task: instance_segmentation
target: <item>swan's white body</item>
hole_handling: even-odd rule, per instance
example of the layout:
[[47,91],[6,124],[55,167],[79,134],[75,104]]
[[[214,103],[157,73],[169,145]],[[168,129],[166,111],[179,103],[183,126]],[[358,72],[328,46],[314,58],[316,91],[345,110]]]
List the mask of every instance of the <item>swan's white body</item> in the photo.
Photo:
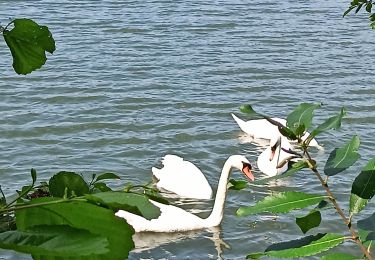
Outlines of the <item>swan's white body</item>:
[[210,199],[212,196],[212,189],[206,178],[199,168],[192,163],[178,156],[169,154],[164,156],[162,162],[164,167],[160,169],[152,167],[152,174],[159,180],[156,184],[157,187],[170,191],[182,197],[200,199]]
[[[239,126],[242,131],[255,138],[270,139],[276,138],[276,137],[281,135],[279,131],[277,126],[274,125],[265,119],[260,119],[245,121],[239,118],[232,113],[233,118]],[[309,146],[321,148],[316,139],[312,139],[309,144]],[[286,120],[279,118],[270,118],[280,123],[286,127]],[[300,139],[304,140],[310,135],[307,131]]]
[[[271,139],[270,145],[260,154],[257,161],[257,165],[260,171],[267,175],[271,177],[280,174],[284,173],[288,168],[288,163],[285,163],[281,168],[277,168],[280,162],[281,162],[292,155],[283,151],[281,148],[288,150],[292,148],[291,144],[289,143],[288,139],[282,136],[276,138],[275,137]],[[272,147],[274,147],[274,152],[272,152]]]
[[137,215],[121,210],[116,213],[116,216],[125,218],[128,223],[133,226],[136,232],[171,232],[186,231],[206,228],[216,226],[220,224],[223,216],[228,181],[232,167],[239,169],[245,173],[252,181],[254,178],[250,170],[251,168],[250,164],[244,156],[237,155],[233,155],[228,158],[223,167],[220,178],[217,192],[213,209],[209,217],[205,219],[203,219],[180,208],[170,205],[163,204],[150,200],[154,205],[160,208],[161,213],[159,217],[155,219],[149,220]]

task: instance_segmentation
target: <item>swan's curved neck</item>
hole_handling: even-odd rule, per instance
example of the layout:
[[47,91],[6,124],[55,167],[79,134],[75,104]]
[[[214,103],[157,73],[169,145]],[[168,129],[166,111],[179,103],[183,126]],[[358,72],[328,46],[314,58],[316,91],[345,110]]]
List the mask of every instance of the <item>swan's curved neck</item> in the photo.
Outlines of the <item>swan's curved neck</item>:
[[203,220],[207,223],[206,224],[207,227],[211,226],[215,226],[219,225],[223,217],[224,208],[225,204],[227,189],[228,180],[231,172],[231,168],[232,166],[230,160],[227,160],[224,165],[220,176],[218,187],[216,195],[213,209],[209,217]]

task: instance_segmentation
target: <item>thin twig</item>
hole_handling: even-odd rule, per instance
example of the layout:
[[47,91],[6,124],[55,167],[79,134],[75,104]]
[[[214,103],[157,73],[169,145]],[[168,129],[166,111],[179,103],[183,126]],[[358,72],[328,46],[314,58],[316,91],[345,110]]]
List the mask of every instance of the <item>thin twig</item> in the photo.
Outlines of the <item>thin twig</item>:
[[[357,232],[354,230],[351,224],[351,220],[347,218],[345,214],[337,202],[333,194],[329,188],[327,183],[322,177],[318,170],[317,171],[316,166],[311,167],[311,169],[315,174],[318,178],[321,183],[334,207],[339,215],[343,220],[345,224],[348,228],[352,236],[352,240],[356,242],[360,248],[361,250],[367,258],[367,259],[371,260],[373,259],[370,252],[362,243]],[[312,162],[313,160],[310,155],[306,147],[303,147],[305,153],[309,161]]]

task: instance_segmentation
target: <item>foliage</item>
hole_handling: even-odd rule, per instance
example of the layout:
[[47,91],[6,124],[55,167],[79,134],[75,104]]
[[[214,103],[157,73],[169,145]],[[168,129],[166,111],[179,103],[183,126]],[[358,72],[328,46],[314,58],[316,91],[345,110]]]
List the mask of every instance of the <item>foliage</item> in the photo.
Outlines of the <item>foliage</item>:
[[[302,103],[288,115],[286,127],[272,121],[270,117],[256,112],[250,105],[241,105],[240,110],[248,115],[252,119],[264,118],[279,128],[281,134],[292,140],[296,140],[301,152],[296,152],[301,159],[296,163],[284,174],[253,182],[258,185],[300,173],[302,169],[309,168],[320,182],[325,194],[309,194],[298,191],[279,192],[266,197],[252,206],[242,206],[237,211],[237,215],[244,216],[265,212],[284,213],[319,204],[306,215],[297,217],[296,223],[304,234],[317,228],[324,220],[320,210],[330,204],[329,210],[335,210],[344,223],[343,227],[348,229],[350,236],[329,233],[323,234],[310,235],[291,241],[285,241],[271,245],[263,252],[251,253],[246,257],[255,259],[264,256],[279,258],[290,258],[303,257],[317,254],[337,246],[343,243],[352,242],[356,243],[366,258],[372,259],[369,241],[375,240],[374,215],[358,221],[358,229],[366,236],[360,236],[358,231],[353,227],[352,223],[354,216],[364,209],[375,193],[375,158],[371,159],[358,175],[353,182],[350,196],[349,217],[347,217],[336,199],[329,186],[329,180],[343,172],[356,163],[360,156],[358,152],[360,140],[356,134],[342,146],[334,149],[330,154],[324,166],[325,179],[319,171],[317,162],[311,157],[308,146],[309,142],[316,136],[331,129],[338,129],[341,125],[342,118],[346,115],[345,107],[341,109],[340,113],[329,118],[321,124],[311,130],[314,112],[321,104]],[[330,259],[340,256],[344,259],[355,259],[359,257],[351,255],[334,253],[328,254],[323,258]],[[311,133],[305,140],[301,139],[308,129]]]
[[372,13],[372,9],[373,5],[372,0],[352,0],[350,3],[350,5],[346,11],[344,12],[343,16],[345,16],[353,10],[354,10],[355,14],[356,14],[362,9],[364,9],[368,14],[369,12],[369,18],[371,22],[370,26],[371,24],[372,29],[375,29],[375,13]]
[[[37,175],[33,168],[31,172],[32,183],[22,188],[16,199],[7,203],[3,194],[0,207],[0,220],[4,227],[0,236],[0,248],[13,250],[30,254],[36,259],[49,259],[54,256],[63,259],[125,259],[129,252],[134,246],[132,239],[133,229],[124,219],[116,217],[114,213],[120,209],[126,210],[150,219],[157,218],[160,214],[160,210],[150,202],[147,193],[151,193],[153,197],[158,197],[154,190],[146,186],[129,186],[126,191],[112,191],[107,185],[105,191],[96,188],[98,184],[106,180],[119,178],[115,173],[104,173],[97,176],[93,175],[89,183],[84,180],[82,176],[73,172],[60,172],[51,177],[48,183],[42,183],[38,186],[35,186]],[[5,225],[6,222],[15,222],[16,226]]]
[[[4,39],[10,50],[13,58],[13,67],[16,73],[21,74],[27,74],[42,67],[47,60],[45,52],[53,53],[55,50],[55,42],[47,26],[41,26],[32,20],[30,19],[14,19],[4,28],[0,26],[0,32],[2,32]],[[8,28],[13,27],[12,30]]]

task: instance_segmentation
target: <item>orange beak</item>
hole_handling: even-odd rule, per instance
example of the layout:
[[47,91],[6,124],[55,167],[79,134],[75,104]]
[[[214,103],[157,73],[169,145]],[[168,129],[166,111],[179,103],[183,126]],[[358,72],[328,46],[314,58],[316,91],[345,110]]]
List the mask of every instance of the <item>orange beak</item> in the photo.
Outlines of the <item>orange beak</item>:
[[254,179],[255,179],[253,174],[252,173],[251,169],[251,165],[247,163],[243,163],[243,167],[242,171],[249,180],[254,181]]

